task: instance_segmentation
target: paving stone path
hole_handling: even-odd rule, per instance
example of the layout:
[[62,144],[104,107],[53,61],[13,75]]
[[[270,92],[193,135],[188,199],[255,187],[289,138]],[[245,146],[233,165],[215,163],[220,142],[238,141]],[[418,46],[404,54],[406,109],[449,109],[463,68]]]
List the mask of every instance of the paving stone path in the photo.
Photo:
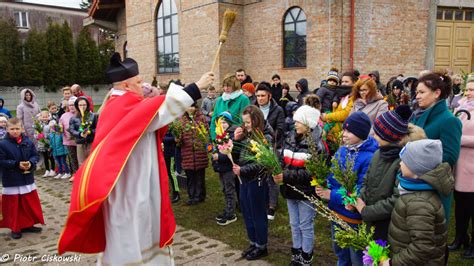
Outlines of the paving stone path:
[[[0,229],[0,265],[57,265],[64,264],[71,265],[95,265],[96,261],[96,255],[68,253],[61,257],[57,256],[57,242],[66,218],[69,206],[69,202],[70,192],[72,185],[65,180],[55,180],[50,178],[46,179],[41,177],[37,177],[36,181],[42,205],[46,225],[42,227],[44,231],[38,234],[29,233],[25,233],[21,239],[17,240],[10,239],[10,230],[6,229]],[[188,230],[178,226],[174,239],[173,250],[176,265],[271,265],[264,261],[249,262],[241,258],[239,250],[234,250],[224,243],[204,236],[198,232],[193,230]]]

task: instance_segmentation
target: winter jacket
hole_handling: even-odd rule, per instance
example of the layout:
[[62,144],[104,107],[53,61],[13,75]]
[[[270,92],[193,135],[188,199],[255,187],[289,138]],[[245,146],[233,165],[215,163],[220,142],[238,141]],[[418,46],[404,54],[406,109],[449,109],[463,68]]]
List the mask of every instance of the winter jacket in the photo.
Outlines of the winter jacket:
[[[390,246],[391,265],[444,265],[448,229],[443,199],[453,192],[454,182],[451,172],[451,166],[447,163],[442,163],[435,169],[418,178],[422,182],[410,187],[405,193],[400,189],[401,196],[397,200],[391,216],[388,239]],[[431,189],[424,188],[428,185]]]
[[89,114],[86,119],[90,124],[90,125],[89,129],[91,133],[86,136],[84,139],[81,135],[81,129],[82,119],[79,113],[79,115],[71,118],[69,128],[69,133],[74,137],[76,144],[90,144],[94,141],[95,132],[97,124],[97,119],[98,119],[97,115],[91,112],[89,112]]
[[[282,96],[282,87],[281,83],[276,84],[278,85],[272,84],[271,87],[272,99],[274,99],[278,103]],[[282,108],[284,108],[283,106]]]
[[[462,124],[461,146],[459,158],[457,162],[455,169],[455,190],[461,192],[474,192],[474,164],[470,161],[474,156],[474,107],[464,109],[472,115],[470,120],[467,119],[467,115],[463,113],[460,117]],[[461,105],[466,101],[466,97],[460,101]],[[458,111],[462,108],[460,108],[455,111]]]
[[400,159],[399,154],[401,150],[401,146],[394,144],[381,147],[375,152],[365,176],[361,187],[359,197],[365,202],[366,206],[362,210],[361,215],[363,220],[369,228],[375,226],[375,239],[380,239],[387,240],[388,227],[392,211],[399,194],[397,186],[396,177],[400,167]]
[[[368,100],[365,104],[362,99],[359,98],[354,101],[350,114],[360,111],[361,111],[368,115],[371,122],[373,124],[375,120],[379,115],[388,111],[388,104],[384,100],[380,98],[376,98],[371,100]],[[371,135],[373,136],[373,131],[371,131]]]
[[245,80],[241,82],[241,86],[242,86],[247,83],[253,83],[253,81],[250,75],[246,75],[246,79]]
[[342,126],[344,121],[348,117],[353,105],[353,101],[351,96],[347,95],[347,96],[341,99],[336,110],[332,112],[325,115],[326,123],[324,129],[327,133],[327,140],[331,142],[336,142],[337,137],[342,130]]
[[210,126],[210,132],[212,141],[215,139],[215,126],[216,120],[221,113],[225,111],[231,113],[233,119],[232,124],[240,126],[242,123],[242,118],[241,120],[243,110],[251,103],[249,99],[245,94],[240,94],[239,96],[233,99],[230,99],[226,101],[223,100],[222,96],[217,99],[212,118]]
[[211,116],[208,115],[212,112],[213,112],[214,107],[217,99],[215,98],[211,98],[207,97],[202,100],[201,108],[201,112],[205,115],[208,122],[212,121],[211,120]]
[[443,149],[443,162],[448,162],[451,166],[455,165],[459,157],[461,145],[462,125],[461,121],[449,111],[445,100],[440,100],[432,107],[423,111],[421,115],[414,115],[413,118],[412,123],[424,129],[426,134],[429,139],[438,139],[441,141]]
[[60,134],[58,134],[54,132],[51,132],[49,136],[51,151],[52,151],[52,155],[56,157],[57,156],[63,156],[68,154],[68,150],[67,149],[63,144],[63,137],[62,133]]
[[209,127],[205,117],[198,109],[192,117],[187,113],[184,114],[180,120],[184,129],[179,144],[181,148],[182,162],[182,168],[185,170],[197,170],[207,168],[208,164],[207,146],[208,142],[203,143],[203,140],[199,139],[197,127],[203,125],[209,132]]
[[318,89],[316,95],[319,97],[322,104],[322,110],[321,108],[322,113],[329,112],[333,111],[332,104],[336,95],[336,86],[335,86],[326,85]]
[[[249,182],[257,179],[262,182],[271,175],[262,167],[258,165],[254,162],[246,159],[246,156],[253,154],[250,150],[250,143],[251,137],[247,136],[243,139],[235,142],[234,146],[241,148],[235,149],[235,153],[233,153],[233,158],[237,158],[239,159],[234,161],[240,166],[240,178],[243,183]],[[271,127],[266,122],[263,134],[268,142],[268,144],[272,146],[273,135],[273,131]]]
[[[8,135],[5,139],[0,141],[0,166],[3,171],[3,176],[2,183],[3,187],[13,187],[29,185],[34,183],[34,173],[39,157],[34,144],[26,135],[22,134],[22,140],[19,145],[16,141]],[[31,164],[30,173],[25,174],[19,167],[20,161],[29,161]]]
[[[287,199],[301,200],[305,200],[304,196],[287,186],[286,184],[294,186],[299,190],[310,196],[315,196],[315,189],[311,185],[312,177],[305,167],[305,161],[311,158],[310,148],[307,138],[299,139],[296,132],[292,131],[286,139],[283,148],[283,153],[281,157],[283,158],[283,185],[280,186],[280,191],[283,197]],[[312,132],[314,141],[318,148],[318,152],[327,154],[323,147],[321,136],[321,130],[318,126],[314,132]]]
[[[355,156],[353,171],[357,172],[358,179],[357,182],[357,191],[359,192],[363,182],[364,177],[368,169],[369,165],[374,153],[378,148],[378,144],[373,137],[370,137],[362,143],[359,148],[349,150],[347,146],[341,146],[334,156],[338,159],[338,164],[342,167],[344,167],[346,162],[346,156],[349,152],[350,156]],[[359,213],[355,211],[350,211],[346,209],[341,196],[337,191],[342,185],[334,179],[332,172],[328,177],[327,181],[328,183],[329,189],[331,189],[330,198],[328,205],[329,208],[339,214],[342,219],[352,223],[356,221],[360,223],[362,219]]]
[[168,129],[166,134],[163,139],[164,152],[164,156],[167,157],[174,157],[175,155],[175,149],[176,147],[175,138],[172,134],[170,129]]
[[9,110],[5,108],[4,107],[4,99],[0,97],[0,113],[6,114],[9,117],[7,118],[12,118],[12,116]]
[[300,107],[303,103],[304,97],[310,94],[308,87],[308,81],[305,79],[303,78],[297,81],[297,83],[301,86],[301,90],[297,97],[297,101]]
[[[40,113],[40,108],[36,100],[36,96],[32,90],[28,89],[23,89],[20,94],[21,99],[20,103],[17,108],[17,112],[16,116],[20,119],[25,130],[26,135],[30,138],[30,140],[34,141],[34,130],[33,126],[34,122],[34,118]],[[27,91],[31,92],[32,98],[31,102],[27,102],[24,98]]]
[[60,126],[62,126],[63,130],[63,145],[70,146],[76,146],[76,144],[74,140],[74,139],[73,135],[72,137],[69,131],[70,124],[70,120],[74,117],[74,114],[70,112],[66,112],[60,117],[59,122]]
[[[222,154],[222,153],[218,151],[217,145],[215,145],[215,152],[216,152],[218,156],[218,160],[212,160],[212,164],[214,171],[220,173],[231,172],[233,166],[231,161],[230,160],[228,155]],[[235,129],[238,127],[234,126],[231,126],[226,130],[227,134],[229,134],[230,139],[233,140],[234,136]]]
[[277,149],[281,147],[285,138],[284,136],[285,122],[285,117],[283,109],[277,104],[275,100],[271,99],[270,104],[270,109],[267,117],[266,120],[271,127],[272,127],[274,134],[274,143],[275,141],[277,145]]

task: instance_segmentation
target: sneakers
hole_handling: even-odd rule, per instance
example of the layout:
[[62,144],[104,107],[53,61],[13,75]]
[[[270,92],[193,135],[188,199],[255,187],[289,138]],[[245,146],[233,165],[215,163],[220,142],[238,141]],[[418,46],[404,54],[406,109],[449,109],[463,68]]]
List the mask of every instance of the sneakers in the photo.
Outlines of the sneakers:
[[275,218],[275,212],[276,212],[274,208],[269,208],[267,212],[267,218],[268,220],[272,220],[272,222]]
[[302,257],[301,256],[302,252],[303,252],[301,248],[297,249],[295,248],[291,248],[291,253],[292,253],[290,266],[300,266],[301,264]]
[[49,177],[50,171],[48,170],[47,169],[42,177],[45,177],[43,178]]
[[66,173],[60,177],[62,178],[60,179],[67,179],[71,178],[71,174],[67,173]]
[[225,213],[223,211],[223,213],[216,216],[215,219],[217,221],[221,220],[225,217]]
[[53,177],[57,175],[57,174],[54,170],[50,170],[49,174],[48,175],[49,177]]
[[59,173],[52,178],[56,179],[60,179],[63,175],[64,174]]
[[230,216],[223,216],[222,219],[217,220],[217,224],[220,225],[227,225],[236,221],[237,221],[237,218],[235,214],[234,214]]
[[313,253],[308,253],[302,252],[301,255],[301,265],[306,266],[310,266],[312,262],[313,258]]
[[173,196],[172,197],[171,202],[174,203],[178,202],[180,200],[180,196],[179,192],[173,192]]

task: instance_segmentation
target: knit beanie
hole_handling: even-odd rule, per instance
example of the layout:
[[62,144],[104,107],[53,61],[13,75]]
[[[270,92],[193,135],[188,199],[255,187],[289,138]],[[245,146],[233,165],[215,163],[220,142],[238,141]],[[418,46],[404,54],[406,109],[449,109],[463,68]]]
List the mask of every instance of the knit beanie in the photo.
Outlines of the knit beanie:
[[442,161],[443,154],[442,145],[440,140],[424,139],[406,143],[408,144],[401,150],[400,154],[400,158],[409,169],[411,171],[417,176],[419,177],[432,170],[436,168]]
[[397,88],[403,91],[404,89],[403,83],[399,80],[394,80],[391,85],[392,90],[395,90],[393,89]]
[[307,126],[312,129],[316,127],[318,124],[320,116],[320,112],[319,110],[312,107],[310,106],[304,105],[298,108],[293,116],[293,120],[301,123]]
[[331,69],[328,73],[326,80],[333,80],[337,82],[335,83],[339,83],[339,79],[338,72],[337,68],[331,68]]
[[412,112],[408,105],[400,105],[394,110],[383,113],[375,119],[373,127],[375,134],[384,140],[393,143],[400,141],[402,137],[408,134],[408,125]]
[[255,86],[251,83],[244,83],[246,84],[242,85],[242,89],[245,91],[247,91],[253,94],[255,93]]
[[369,134],[371,128],[371,124],[370,119],[365,113],[359,111],[352,114],[344,121],[343,128],[345,130],[347,130],[363,140],[366,140]]

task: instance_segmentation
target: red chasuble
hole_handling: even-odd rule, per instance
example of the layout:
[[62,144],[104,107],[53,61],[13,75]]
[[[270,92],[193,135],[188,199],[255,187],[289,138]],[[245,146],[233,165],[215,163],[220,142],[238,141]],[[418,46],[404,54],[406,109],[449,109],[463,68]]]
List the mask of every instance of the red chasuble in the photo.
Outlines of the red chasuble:
[[[140,95],[128,92],[121,96],[113,96],[107,102],[100,116],[91,153],[87,159],[81,166],[74,176],[74,182],[71,197],[70,209],[66,223],[58,243],[58,253],[62,254],[67,251],[86,253],[98,253],[105,250],[106,242],[102,204],[107,198],[113,189],[124,167],[136,144],[162,106],[165,96],[160,96],[143,99]],[[176,227],[168,191],[168,176],[161,146],[162,139],[166,133],[167,127],[157,130],[157,145],[161,198],[160,248],[171,244]],[[128,176],[123,178],[134,178]]]

